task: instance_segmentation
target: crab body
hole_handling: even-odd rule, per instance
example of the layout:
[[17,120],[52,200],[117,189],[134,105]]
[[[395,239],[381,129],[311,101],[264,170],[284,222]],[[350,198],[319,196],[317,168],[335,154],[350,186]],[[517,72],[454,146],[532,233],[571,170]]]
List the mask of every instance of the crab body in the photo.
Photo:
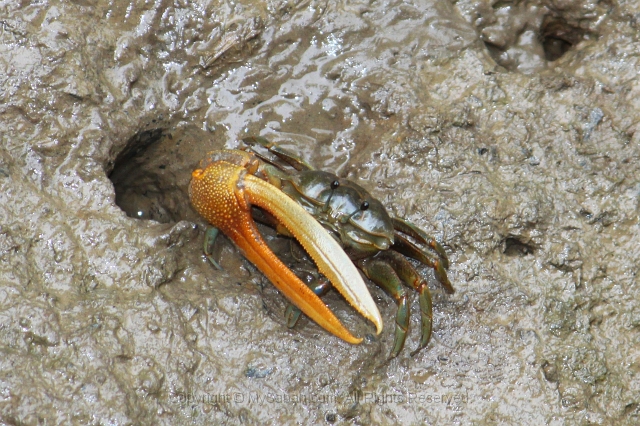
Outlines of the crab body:
[[380,201],[374,198],[362,187],[349,180],[340,178],[329,172],[313,170],[305,170],[289,176],[287,180],[282,180],[282,190],[297,202],[338,239],[349,256],[353,259],[359,259],[373,255],[382,250],[387,250],[394,242],[394,231],[392,219]]
[[[286,195],[319,223],[342,248],[356,266],[371,280],[391,296],[398,306],[394,342],[391,357],[397,356],[403,348],[409,325],[409,298],[405,287],[413,288],[418,292],[421,316],[421,337],[419,346],[412,354],[416,353],[429,343],[432,325],[432,303],[426,280],[422,278],[405,255],[433,268],[437,279],[449,293],[454,292],[445,271],[448,266],[448,260],[442,247],[431,237],[416,226],[402,219],[391,216],[380,202],[358,184],[325,171],[316,170],[293,154],[260,137],[244,139],[252,151],[218,151],[202,164],[206,167],[212,167],[214,157],[234,157],[236,163],[240,162],[249,174],[270,184]],[[261,220],[276,228],[279,233],[294,237],[304,246],[305,242],[300,240],[308,237],[296,235],[299,230],[294,229],[268,207],[257,204],[267,210],[267,216]],[[312,316],[295,300],[287,295],[294,306],[287,309],[287,318],[290,328],[295,325],[302,311],[324,326],[317,318]],[[305,298],[311,294],[321,296],[331,288],[326,281],[321,281],[305,291]],[[373,310],[369,307],[366,313],[356,305],[364,302],[351,300],[347,297],[348,301],[365,316],[377,324]],[[223,219],[221,230],[238,244],[235,228],[230,230]],[[190,190],[192,203],[202,215],[201,197]],[[329,277],[333,285],[344,295],[344,283],[336,283]],[[273,282],[274,278],[270,276],[243,250],[246,256],[260,268]],[[355,297],[363,297],[370,304],[370,294]],[[227,207],[217,206],[218,211],[228,211]],[[248,218],[250,207],[242,207]],[[256,148],[266,150],[266,154],[260,154]],[[215,227],[220,225],[206,217]],[[208,246],[212,242],[205,242],[205,252]],[[222,204],[231,202],[227,198]]]

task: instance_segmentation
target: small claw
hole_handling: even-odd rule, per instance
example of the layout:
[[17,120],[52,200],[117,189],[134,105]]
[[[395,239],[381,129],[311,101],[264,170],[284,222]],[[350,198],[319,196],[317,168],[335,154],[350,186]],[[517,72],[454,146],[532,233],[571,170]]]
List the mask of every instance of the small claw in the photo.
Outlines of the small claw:
[[380,314],[356,268],[338,244],[316,220],[293,200],[272,185],[248,173],[244,167],[225,161],[212,161],[193,172],[189,192],[192,204],[203,217],[233,240],[247,258],[294,304],[313,320],[328,331],[350,343],[358,343],[363,339],[354,337],[311,290],[273,254],[261,237],[251,216],[251,205],[262,207],[276,217],[303,246],[315,261],[319,269],[358,312],[375,324],[378,335],[383,328]]

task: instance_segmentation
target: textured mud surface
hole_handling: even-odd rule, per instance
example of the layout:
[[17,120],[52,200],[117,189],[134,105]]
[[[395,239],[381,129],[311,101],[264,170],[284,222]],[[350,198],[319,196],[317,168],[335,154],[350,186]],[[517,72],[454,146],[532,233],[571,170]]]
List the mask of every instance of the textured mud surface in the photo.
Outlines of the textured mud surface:
[[[640,286],[638,282],[640,171],[639,5],[633,1],[409,2],[215,2],[119,1],[65,2],[0,2],[0,414],[3,424],[75,423],[80,424],[319,424],[638,424],[640,418]],[[408,353],[417,343],[417,317],[404,353],[389,362],[395,304],[379,290],[372,289],[387,326],[380,338],[334,294],[325,300],[358,335],[370,335],[360,347],[343,343],[306,320],[292,330],[285,328],[283,298],[226,242],[219,247],[223,273],[210,268],[201,253],[204,224],[190,208],[185,193],[191,171],[209,149],[237,146],[239,137],[260,133],[298,152],[316,166],[353,179],[369,189],[395,213],[417,223],[444,244],[452,262],[449,275],[458,293],[446,296],[425,268],[434,296],[434,337],[429,347],[412,358]]]

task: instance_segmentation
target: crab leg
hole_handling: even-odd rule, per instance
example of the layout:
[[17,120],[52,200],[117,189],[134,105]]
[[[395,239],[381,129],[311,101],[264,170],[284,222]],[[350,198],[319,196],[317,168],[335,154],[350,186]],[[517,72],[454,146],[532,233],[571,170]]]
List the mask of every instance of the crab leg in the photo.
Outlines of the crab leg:
[[428,345],[432,332],[432,301],[427,282],[423,280],[408,260],[396,252],[392,251],[380,252],[375,258],[367,258],[358,262],[364,273],[393,298],[398,306],[398,311],[396,317],[396,326],[394,342],[394,347],[389,358],[395,358],[404,346],[409,325],[409,313],[408,296],[402,284],[412,287],[418,292],[421,321],[421,337],[419,346],[410,354],[413,356]]
[[[455,290],[448,278],[445,270],[449,267],[449,263],[446,253],[442,247],[434,238],[429,236],[419,228],[406,220],[393,217],[395,231],[394,236],[394,250],[413,258],[434,269],[435,274],[438,281],[443,287],[448,294],[454,294]],[[437,259],[407,239],[403,234],[408,235],[420,242],[432,248],[438,254]]]
[[189,192],[192,204],[204,218],[235,242],[246,257],[295,305],[326,330],[350,343],[359,343],[362,339],[353,336],[315,294],[276,257],[261,237],[251,216],[251,205],[262,207],[277,218],[301,244],[314,260],[319,269],[358,312],[374,323],[379,334],[383,328],[380,314],[356,268],[338,244],[318,222],[298,204],[274,186],[248,173],[245,167],[225,161],[214,161],[193,172]]
[[394,299],[398,308],[396,315],[396,321],[394,339],[394,345],[389,358],[395,358],[400,352],[404,346],[409,327],[410,318],[409,314],[410,312],[408,295],[400,279],[391,265],[383,261],[376,259],[364,259],[360,261],[360,266],[364,273],[390,296]]
[[[331,288],[330,282],[323,277],[316,279],[316,281],[312,283],[307,283],[307,286],[319,297],[321,297],[328,293]],[[285,317],[287,322],[287,326],[291,328],[295,327],[300,317],[301,313],[300,309],[291,304],[290,303],[285,312]]]

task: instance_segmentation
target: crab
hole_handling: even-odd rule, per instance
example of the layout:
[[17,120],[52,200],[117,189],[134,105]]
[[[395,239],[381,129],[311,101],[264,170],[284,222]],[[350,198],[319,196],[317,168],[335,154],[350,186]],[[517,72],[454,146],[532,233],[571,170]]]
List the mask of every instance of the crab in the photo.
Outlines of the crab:
[[[207,231],[204,246],[206,256],[217,266],[211,255],[211,250],[219,229],[232,240],[248,260],[258,267],[294,306],[287,309],[287,325],[294,327],[302,312],[326,330],[350,343],[359,343],[362,339],[353,336],[320,299],[332,286],[362,315],[374,324],[379,335],[383,327],[380,314],[357,269],[394,299],[398,308],[395,320],[394,344],[389,358],[395,358],[404,347],[410,323],[408,287],[417,290],[420,308],[421,334],[419,346],[411,353],[412,357],[428,345],[432,332],[432,299],[426,282],[405,255],[433,269],[437,280],[448,294],[455,292],[446,274],[449,262],[443,247],[432,237],[409,221],[390,215],[380,201],[359,185],[329,172],[317,170],[297,156],[262,137],[252,137],[243,140],[247,146],[242,150],[220,150],[209,153],[192,175],[189,191],[192,206],[214,227]],[[257,229],[251,206],[262,208],[259,220],[275,228],[278,233],[295,238],[311,256],[320,271],[328,280],[319,280],[308,286],[280,261],[267,246]]]

